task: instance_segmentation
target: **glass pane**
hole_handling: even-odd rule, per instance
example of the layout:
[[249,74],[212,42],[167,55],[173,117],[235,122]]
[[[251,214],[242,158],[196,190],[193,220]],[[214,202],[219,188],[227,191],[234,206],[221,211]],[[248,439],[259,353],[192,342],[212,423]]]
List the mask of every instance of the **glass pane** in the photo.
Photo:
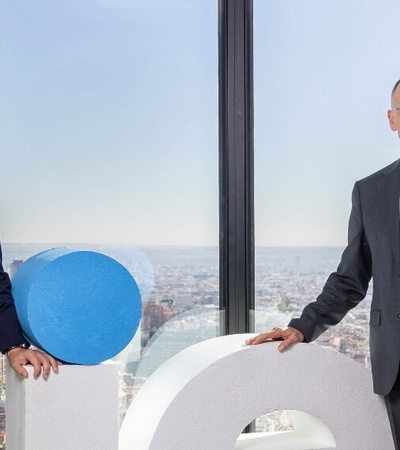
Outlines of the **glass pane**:
[[[336,269],[347,239],[347,227],[351,204],[351,193],[354,182],[398,159],[398,140],[388,127],[386,112],[390,107],[390,94],[394,84],[400,76],[400,62],[396,56],[400,33],[398,26],[400,15],[398,1],[392,0],[380,3],[370,0],[345,1],[295,0],[254,0],[255,122],[255,194],[256,228],[256,332],[278,326],[286,326],[290,319],[300,315],[303,307],[318,296],[329,274]],[[350,312],[341,323],[325,332],[316,342],[338,350],[369,367],[369,313],[372,291],[372,282],[366,299]],[[269,424],[267,430],[286,429],[285,410],[274,418],[272,429],[270,417],[260,417],[255,428],[262,432],[265,423]]]
[[114,257],[128,268],[138,283],[143,301],[142,323],[133,341],[118,357],[121,370],[121,418],[125,412],[134,393],[157,365],[187,345],[218,335],[218,247],[217,8],[214,0],[169,1],[105,0],[63,1],[57,2],[46,0],[39,4],[26,1],[2,4],[0,18],[1,53],[0,92],[3,111],[0,117],[0,143],[2,150],[0,205],[4,263],[6,270],[13,271],[21,261],[44,249],[60,245],[78,249],[92,249]]
[[[400,11],[395,0],[381,4],[371,1],[329,1],[309,0],[266,1],[259,0],[254,3],[255,119],[256,262],[256,321],[257,332],[278,325],[285,326],[292,317],[297,317],[305,305],[316,298],[330,273],[336,269],[342,251],[347,241],[347,227],[351,204],[351,193],[354,182],[383,167],[398,158],[397,136],[390,131],[385,114],[390,107],[390,94],[394,84],[400,76],[400,62],[395,56],[400,33],[397,25]],[[368,320],[372,289],[371,285],[367,298],[338,325],[321,336],[318,342],[333,347],[368,366]]]

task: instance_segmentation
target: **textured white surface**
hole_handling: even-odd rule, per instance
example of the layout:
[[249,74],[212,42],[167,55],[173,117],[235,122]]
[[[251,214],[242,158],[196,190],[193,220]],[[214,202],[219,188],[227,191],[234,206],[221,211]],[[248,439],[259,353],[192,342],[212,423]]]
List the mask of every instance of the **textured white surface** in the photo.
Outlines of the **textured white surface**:
[[51,373],[47,381],[42,379],[34,380],[32,375],[33,371],[31,366],[27,366],[29,373],[29,379],[22,379],[11,369],[7,367],[6,402],[6,420],[7,450],[115,450],[118,446],[118,373],[117,364],[107,362],[102,364],[90,366],[66,365],[60,366],[59,374]]
[[[207,340],[180,352],[155,371],[138,393],[127,414],[120,430],[119,450],[233,450],[240,433],[252,420],[270,411],[286,409],[306,412],[323,422],[333,435],[337,449],[346,450],[355,449],[360,450],[393,449],[389,423],[383,399],[372,393],[371,373],[359,364],[337,352],[311,344],[299,344],[282,354],[278,352],[276,342],[248,347],[243,344],[247,335],[233,335]],[[303,431],[297,435],[299,446],[295,447],[288,432],[286,437],[281,435],[279,445],[266,436],[261,448],[265,449],[326,448],[332,447],[327,440],[324,447],[304,447],[304,440],[313,440],[313,420],[309,425],[299,417],[297,423]],[[320,431],[318,439],[330,436]]]

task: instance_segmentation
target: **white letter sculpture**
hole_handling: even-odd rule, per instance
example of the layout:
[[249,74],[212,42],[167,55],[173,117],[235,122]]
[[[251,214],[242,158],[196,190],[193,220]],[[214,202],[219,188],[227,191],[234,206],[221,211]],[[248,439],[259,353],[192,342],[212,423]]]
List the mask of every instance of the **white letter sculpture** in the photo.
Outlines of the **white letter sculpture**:
[[[284,353],[277,352],[277,342],[248,347],[243,344],[248,335],[231,335],[208,340],[186,349],[173,357],[156,370],[143,386],[132,403],[122,425],[119,438],[119,450],[189,450],[276,449],[309,449],[336,448],[342,450],[359,450],[394,449],[388,417],[383,399],[372,392],[371,373],[361,365],[339,353],[313,344],[299,344]],[[238,438],[244,428],[255,418],[275,410],[295,410],[294,418],[296,429],[292,432],[271,435],[251,436]]]

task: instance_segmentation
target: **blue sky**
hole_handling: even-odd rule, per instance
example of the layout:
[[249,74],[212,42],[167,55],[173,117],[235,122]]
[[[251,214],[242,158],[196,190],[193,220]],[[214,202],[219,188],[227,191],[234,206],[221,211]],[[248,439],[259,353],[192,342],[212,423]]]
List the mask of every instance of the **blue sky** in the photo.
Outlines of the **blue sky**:
[[[0,145],[1,150],[0,209],[0,231],[4,242],[89,242],[178,245],[216,245],[218,241],[218,159],[217,0],[165,1],[110,0],[28,1],[2,2],[0,14]],[[398,57],[400,6],[397,1],[258,0],[254,2],[256,233],[258,245],[344,245],[353,182],[398,158],[399,142],[386,125],[386,115],[391,87],[400,75],[400,61]]]
[[348,217],[350,210],[351,192],[354,182],[398,158],[400,147],[397,136],[389,128],[385,114],[390,105],[390,91],[400,75],[400,61],[398,57],[400,6],[398,1],[353,0],[349,1],[259,1],[255,1],[255,131],[257,240],[263,242],[286,245],[345,245]]

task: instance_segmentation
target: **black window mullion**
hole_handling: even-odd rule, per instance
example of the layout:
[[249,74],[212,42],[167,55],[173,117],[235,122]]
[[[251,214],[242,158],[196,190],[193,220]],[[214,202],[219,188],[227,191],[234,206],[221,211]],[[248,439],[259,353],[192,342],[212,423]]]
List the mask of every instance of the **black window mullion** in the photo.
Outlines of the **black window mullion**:
[[252,0],[219,0],[219,133],[220,163],[219,167],[220,177],[220,307],[224,312],[224,326],[221,331],[226,334],[243,333],[252,331],[253,323],[251,313],[254,309],[254,208],[253,131],[253,62],[252,53],[253,33]]

